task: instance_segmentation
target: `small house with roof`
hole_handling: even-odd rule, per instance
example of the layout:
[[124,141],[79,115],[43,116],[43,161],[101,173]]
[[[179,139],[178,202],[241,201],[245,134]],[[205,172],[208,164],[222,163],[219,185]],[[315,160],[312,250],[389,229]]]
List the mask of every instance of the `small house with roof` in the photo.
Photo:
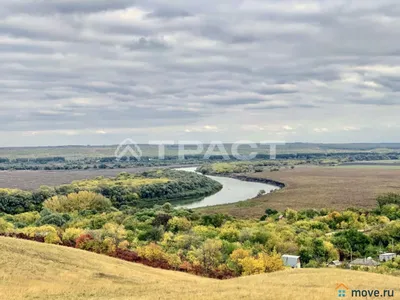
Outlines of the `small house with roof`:
[[375,267],[381,265],[379,264],[381,263],[377,262],[370,257],[366,258],[359,258],[354,260],[350,262],[350,267],[354,266],[358,266]]
[[379,261],[384,262],[390,261],[397,257],[396,253],[384,253],[379,255]]

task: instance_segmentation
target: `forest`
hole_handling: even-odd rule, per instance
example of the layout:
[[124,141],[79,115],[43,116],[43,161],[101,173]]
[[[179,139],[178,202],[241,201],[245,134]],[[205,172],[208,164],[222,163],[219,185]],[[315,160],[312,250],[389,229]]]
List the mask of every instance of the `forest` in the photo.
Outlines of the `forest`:
[[[346,263],[342,267],[348,267],[348,263],[351,258],[376,257],[383,251],[400,253],[400,214],[399,205],[400,195],[396,194],[381,195],[378,199],[378,204],[375,210],[349,209],[340,212],[326,209],[297,211],[290,209],[280,212],[268,208],[259,219],[237,219],[231,216],[222,214],[201,214],[196,211],[180,208],[175,208],[168,202],[148,208],[141,208],[134,204],[115,207],[112,200],[101,194],[91,191],[75,191],[67,194],[51,195],[41,203],[40,209],[20,213],[7,207],[7,203],[3,202],[0,217],[0,231],[1,235],[78,248],[160,268],[182,271],[198,275],[222,279],[246,275],[278,271],[284,268],[280,257],[284,254],[298,254],[301,258],[302,266],[308,268],[325,268],[329,262],[340,259]],[[400,275],[400,261],[398,257],[375,268],[360,268],[364,271]],[[162,179],[165,174],[152,174],[153,178]],[[86,181],[74,185],[89,185]]]
[[10,213],[12,214],[33,211],[41,211],[44,200],[54,197],[61,197],[66,196],[71,193],[77,193],[81,191],[89,191],[97,193],[107,197],[115,208],[132,207],[151,207],[155,204],[177,201],[196,199],[216,193],[222,188],[221,184],[213,180],[195,173],[191,173],[167,169],[162,170],[148,171],[138,174],[121,173],[116,177],[112,178],[98,177],[91,179],[76,181],[69,184],[53,187],[43,186],[36,190],[32,191],[27,191],[16,189],[12,189],[0,188],[0,212]]

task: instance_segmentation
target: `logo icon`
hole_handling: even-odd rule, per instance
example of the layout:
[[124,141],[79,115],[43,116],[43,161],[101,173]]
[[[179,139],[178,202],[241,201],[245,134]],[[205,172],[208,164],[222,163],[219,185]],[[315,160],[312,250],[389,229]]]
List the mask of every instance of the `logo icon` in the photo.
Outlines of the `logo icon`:
[[140,160],[142,156],[142,152],[139,146],[138,146],[136,142],[129,138],[126,139],[120,143],[115,152],[115,156],[117,161],[123,160],[121,159],[125,157],[126,157],[126,161],[129,161],[131,157],[134,157],[136,160]]
[[341,298],[342,298],[346,297],[346,293],[349,289],[345,284],[341,283],[339,284],[337,284],[336,288],[338,297]]

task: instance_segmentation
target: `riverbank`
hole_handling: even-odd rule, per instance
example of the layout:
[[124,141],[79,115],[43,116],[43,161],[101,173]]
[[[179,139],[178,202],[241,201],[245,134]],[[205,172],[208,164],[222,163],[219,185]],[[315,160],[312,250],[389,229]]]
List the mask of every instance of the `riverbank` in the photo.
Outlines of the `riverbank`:
[[230,174],[232,175],[225,176],[221,175],[221,177],[227,177],[237,179],[242,181],[251,182],[255,182],[262,183],[270,185],[273,185],[281,189],[285,188],[287,184],[277,181],[267,178],[261,178],[251,177],[246,175],[240,174]]

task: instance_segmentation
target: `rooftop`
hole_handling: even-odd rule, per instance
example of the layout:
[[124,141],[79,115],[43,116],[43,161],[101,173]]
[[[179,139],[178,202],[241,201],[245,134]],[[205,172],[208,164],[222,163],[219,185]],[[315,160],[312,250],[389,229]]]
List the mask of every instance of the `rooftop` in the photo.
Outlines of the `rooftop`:
[[282,255],[282,257],[287,258],[296,258],[297,259],[301,257],[299,256],[292,255],[288,255],[284,254],[286,255]]
[[350,264],[353,265],[357,265],[372,266],[376,266],[381,265],[370,257],[368,258],[361,258],[353,260]]

